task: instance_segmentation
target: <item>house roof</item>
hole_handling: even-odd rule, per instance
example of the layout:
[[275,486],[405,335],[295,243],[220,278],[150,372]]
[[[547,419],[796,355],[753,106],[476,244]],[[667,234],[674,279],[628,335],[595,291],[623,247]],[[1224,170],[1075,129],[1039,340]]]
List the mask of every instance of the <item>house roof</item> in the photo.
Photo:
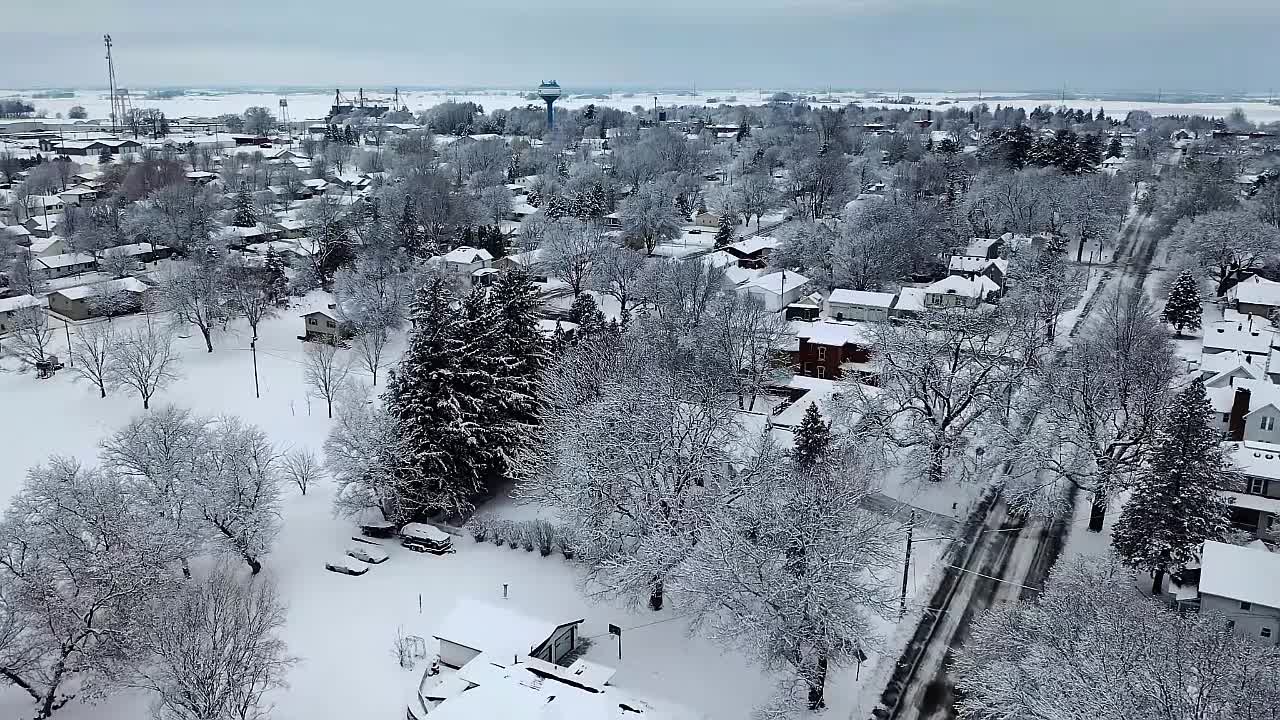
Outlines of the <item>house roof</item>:
[[829,304],[855,305],[859,306],[883,308],[887,309],[893,306],[896,296],[890,293],[841,289],[837,289],[832,291],[828,299]]
[[810,322],[794,321],[789,324],[797,337],[807,340],[811,344],[840,347],[849,344],[867,346],[871,345],[873,340],[870,328],[866,325],[861,323],[826,321],[818,321]]
[[949,259],[949,270],[962,272],[977,273],[983,272],[990,266],[994,266],[1003,274],[1007,273],[1008,261],[1000,258],[992,259],[983,257],[955,255]]
[[28,294],[7,298],[0,298],[0,313],[4,313],[26,308],[44,306],[43,300]]
[[779,242],[776,238],[768,236],[757,236],[747,238],[731,244],[725,247],[725,250],[737,253],[743,255],[753,255],[768,250],[772,250],[778,246]]
[[1256,441],[1232,441],[1223,444],[1234,467],[1246,476],[1273,479],[1280,479],[1280,444],[1276,444]]
[[796,272],[787,273],[786,270],[764,275],[756,278],[746,285],[751,288],[758,288],[779,295],[783,294],[784,288],[796,289],[810,282],[808,278]]
[[1228,323],[1218,322],[1205,329],[1202,344],[1203,348],[1214,350],[1236,350],[1252,354],[1269,354],[1274,332],[1267,328],[1261,327],[1250,330],[1245,323]]
[[983,293],[981,285],[960,276],[948,276],[928,286],[925,290],[926,294],[945,295],[956,295],[973,298],[979,298]]
[[135,256],[150,253],[154,251],[167,250],[168,248],[162,245],[152,245],[149,243],[132,243],[106,249],[103,254],[112,255],[110,254],[120,255]]
[[581,623],[582,619],[570,619],[558,622],[528,616],[510,608],[497,606],[472,598],[461,598],[454,607],[436,626],[433,637],[505,659],[515,656],[524,657],[546,641],[563,625]]
[[462,264],[472,264],[477,262],[492,261],[493,257],[487,250],[474,248],[467,246],[463,246],[446,253],[443,257],[446,262]]
[[1276,307],[1280,307],[1280,283],[1274,282],[1258,276],[1254,277],[1240,283],[1228,291],[1228,296],[1234,298],[1237,302]]
[[35,261],[50,269],[55,268],[67,267],[84,264],[93,264],[96,260],[93,255],[82,253],[67,253],[37,258]]
[[53,292],[70,300],[81,300],[91,297],[121,292],[130,292],[139,293],[148,291],[150,287],[136,278],[130,277],[104,282],[67,288]]
[[1280,555],[1253,548],[1237,546],[1208,540],[1203,546],[1201,562],[1200,592],[1243,602],[1247,602],[1272,608],[1280,608]]
[[924,298],[927,290],[920,288],[902,288],[898,294],[896,303],[894,304],[893,309],[906,312],[912,311],[917,312],[923,312],[925,309]]

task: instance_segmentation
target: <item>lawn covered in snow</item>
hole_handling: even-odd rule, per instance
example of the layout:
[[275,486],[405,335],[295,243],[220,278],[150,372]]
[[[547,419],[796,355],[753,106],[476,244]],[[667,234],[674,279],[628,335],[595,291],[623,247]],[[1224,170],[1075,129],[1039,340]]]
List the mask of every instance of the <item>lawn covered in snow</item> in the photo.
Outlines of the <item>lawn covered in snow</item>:
[[[577,569],[560,557],[476,543],[467,535],[455,538],[456,553],[440,557],[413,553],[391,543],[384,548],[391,557],[358,578],[325,571],[324,562],[342,557],[356,527],[331,513],[329,487],[321,485],[303,496],[294,488],[284,488],[283,529],[265,566],[278,582],[290,609],[285,635],[290,652],[303,660],[290,674],[291,689],[276,695],[275,720],[403,717],[405,698],[420,679],[422,665],[412,672],[401,669],[391,647],[398,630],[426,638],[429,652],[434,624],[462,597],[509,603],[519,611],[559,622],[585,617],[582,634],[595,639],[587,658],[619,668],[614,684],[651,701],[682,719],[741,720],[771,693],[773,682],[738,654],[726,652],[706,638],[689,636],[677,605],[659,613],[594,602],[582,586]],[[279,448],[307,447],[319,453],[330,424],[322,402],[309,397],[303,378],[302,313],[324,306],[325,298],[317,294],[261,324],[257,358],[262,398],[255,398],[248,329],[241,320],[214,337],[215,352],[206,354],[199,333],[183,331],[174,341],[181,354],[181,379],[152,399],[154,404],[178,404],[203,414],[231,413],[262,428]],[[0,377],[0,441],[5,461],[0,467],[0,502],[6,502],[19,489],[26,469],[56,452],[94,463],[99,441],[142,410],[140,399],[123,388],[100,400],[95,389],[67,368],[48,381],[15,372],[14,360],[5,359]],[[147,716],[145,695],[127,692],[113,696],[97,707],[73,702],[55,716],[71,720],[132,720]],[[847,717],[857,704],[859,688],[852,668],[834,671],[828,693],[828,717]],[[927,596],[926,578],[944,543],[916,546],[910,591]],[[0,718],[21,718],[30,714],[27,696],[6,686],[0,689]],[[621,662],[607,628],[609,623],[625,627]],[[55,353],[66,358],[63,327],[55,320]],[[517,509],[504,497],[490,511],[504,514]],[[140,316],[114,320],[123,325],[147,321]],[[881,624],[885,635],[893,634],[892,622]],[[510,599],[502,600],[502,584],[508,584]],[[396,338],[396,355],[404,339]]]

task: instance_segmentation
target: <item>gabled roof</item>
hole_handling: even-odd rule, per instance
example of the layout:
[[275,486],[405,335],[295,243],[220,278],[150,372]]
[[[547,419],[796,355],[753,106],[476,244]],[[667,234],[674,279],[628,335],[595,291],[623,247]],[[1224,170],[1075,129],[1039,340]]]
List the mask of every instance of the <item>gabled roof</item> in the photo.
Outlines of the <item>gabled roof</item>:
[[1229,298],[1241,303],[1280,307],[1280,283],[1274,282],[1258,276],[1254,276],[1232,287],[1227,293]]
[[1201,593],[1273,608],[1280,608],[1280,555],[1258,549],[1208,541],[1203,545],[1199,589]]
[[34,261],[48,268],[58,268],[84,264],[92,264],[97,261],[93,255],[82,253],[67,253],[37,258]]
[[848,344],[869,346],[873,340],[870,328],[862,323],[827,321],[816,321],[810,322],[794,321],[789,324],[796,336],[807,341],[811,344],[838,347]]
[[780,295],[784,292],[784,288],[796,289],[810,282],[808,278],[796,272],[779,271],[774,273],[770,273],[756,278],[746,285],[750,288],[757,288]]
[[973,298],[980,298],[983,294],[982,286],[961,276],[949,276],[928,286],[925,290],[927,294],[942,295],[955,295]]
[[149,286],[135,278],[130,277],[99,283],[72,287],[53,292],[70,300],[78,300],[121,292],[141,293],[150,290]]
[[467,246],[463,246],[446,253],[443,257],[446,262],[461,264],[472,264],[478,262],[485,262],[494,260],[490,252],[484,249],[479,249]]
[[474,598],[462,598],[437,625],[433,637],[504,659],[516,656],[523,657],[530,654],[552,636],[563,625],[581,623],[584,619],[569,619],[559,622],[529,616],[505,606],[500,607]]
[[40,299],[28,294],[7,298],[0,298],[0,313],[6,313],[21,309],[44,306],[44,302]]

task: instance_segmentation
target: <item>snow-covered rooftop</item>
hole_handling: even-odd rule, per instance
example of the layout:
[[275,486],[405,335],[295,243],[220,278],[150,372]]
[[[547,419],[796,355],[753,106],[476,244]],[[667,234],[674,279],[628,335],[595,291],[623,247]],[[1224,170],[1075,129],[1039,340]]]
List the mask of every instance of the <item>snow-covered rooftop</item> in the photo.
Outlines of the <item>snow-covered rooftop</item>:
[[93,255],[82,253],[65,253],[67,254],[54,255],[45,257],[37,258],[37,262],[48,268],[58,268],[84,264],[93,264],[96,260]]
[[802,338],[813,344],[828,346],[842,346],[846,344],[869,346],[872,342],[871,330],[865,324],[853,322],[839,322],[822,320],[812,322],[794,321],[790,323],[790,327],[798,338]]
[[492,255],[486,249],[479,249],[467,246],[463,246],[446,253],[443,257],[446,262],[461,264],[472,264],[478,262],[493,261]]
[[924,298],[926,290],[922,288],[903,288],[899,291],[897,301],[894,306],[895,310],[906,312],[923,312],[925,308]]
[[453,608],[437,625],[434,634],[436,638],[491,655],[504,661],[515,656],[524,657],[552,636],[557,628],[565,624],[581,622],[580,618],[557,622],[528,616],[506,607],[500,607],[477,599],[462,597]]
[[135,278],[129,277],[100,283],[71,287],[55,292],[70,300],[79,300],[91,297],[120,292],[130,292],[139,293],[149,291],[149,286]]
[[887,309],[893,306],[895,295],[891,293],[842,289],[837,289],[832,291],[828,299],[829,304],[836,304],[883,308]]
[[782,294],[785,288],[795,289],[809,283],[809,279],[801,274],[794,272],[779,271],[758,277],[749,283],[748,287],[756,287],[777,294]]
[[1235,468],[1247,476],[1274,479],[1280,479],[1280,445],[1257,441],[1235,441],[1223,444],[1228,451],[1229,458]]
[[757,236],[753,237],[749,237],[726,246],[726,250],[734,251],[742,255],[752,255],[767,250],[775,249],[779,244],[778,239],[770,236]]
[[1280,555],[1256,549],[1207,540],[1202,550],[1200,588],[1201,593],[1273,608],[1280,608]]
[[0,313],[5,313],[26,308],[43,306],[44,302],[40,299],[28,294],[7,298],[0,298]]
[[1280,283],[1274,282],[1259,276],[1255,276],[1240,283],[1228,291],[1228,296],[1240,303],[1271,306],[1280,306]]
[[960,276],[949,276],[930,285],[925,289],[926,293],[941,295],[949,294],[973,298],[979,298],[983,293],[983,286],[979,283],[972,281]]
[[1250,330],[1247,324],[1218,322],[1205,329],[1203,337],[1203,349],[1211,351],[1222,351],[1235,350],[1252,354],[1269,354],[1275,332],[1265,328],[1255,328]]

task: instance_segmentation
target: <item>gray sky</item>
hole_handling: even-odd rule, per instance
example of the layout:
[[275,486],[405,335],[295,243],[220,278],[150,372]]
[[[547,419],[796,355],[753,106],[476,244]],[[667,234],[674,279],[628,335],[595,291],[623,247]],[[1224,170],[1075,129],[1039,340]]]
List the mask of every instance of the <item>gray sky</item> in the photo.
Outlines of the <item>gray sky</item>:
[[383,0],[367,3],[356,0],[109,0],[3,0],[0,87],[106,85],[101,34],[110,31],[116,42],[117,70],[125,87],[164,85],[449,85],[517,87],[555,76],[566,88],[644,86],[720,88],[834,87],[929,88],[957,90],[1076,89],[1177,89],[1266,92],[1280,82],[1275,45],[1280,34],[1280,0],[905,0]]

